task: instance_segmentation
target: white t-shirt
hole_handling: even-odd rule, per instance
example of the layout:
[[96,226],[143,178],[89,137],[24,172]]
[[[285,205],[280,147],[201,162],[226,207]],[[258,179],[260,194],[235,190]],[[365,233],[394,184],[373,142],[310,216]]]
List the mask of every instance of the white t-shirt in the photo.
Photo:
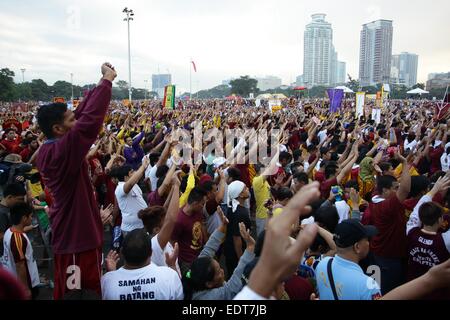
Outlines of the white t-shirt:
[[407,149],[411,149],[409,150],[414,151],[418,143],[416,140],[411,140],[413,141],[409,142],[408,139],[405,139],[404,143],[404,147],[405,151]]
[[184,298],[182,284],[177,272],[167,267],[160,267],[152,263],[142,268],[130,270],[122,268],[105,274],[101,279],[102,295],[102,300],[181,300]]
[[340,223],[345,220],[349,219],[350,207],[346,202],[347,201],[341,200],[343,201],[336,201],[335,205],[339,216],[339,223]]
[[[33,288],[40,284],[39,274],[36,261],[34,257],[31,243],[28,237],[25,233],[20,234],[26,239],[26,247],[24,255],[27,265],[27,267],[31,282],[31,285]],[[11,239],[13,236],[13,232],[8,228],[4,234],[3,242],[4,250],[3,261],[3,266],[14,275],[17,276],[16,264],[14,258],[11,248]]]
[[[167,267],[165,255],[165,253],[172,254],[174,249],[173,248],[172,243],[168,242],[163,250],[160,245],[156,235],[152,237],[151,242],[152,252],[151,259],[152,263],[153,263],[158,266],[163,266]],[[181,273],[180,268],[178,262],[178,258],[176,262],[176,267],[179,273],[180,275]]]
[[157,189],[157,183],[158,179],[156,176],[157,168],[156,164],[155,166],[151,167],[151,169],[145,171],[145,178],[149,178],[150,180],[151,187],[151,191],[153,191]]
[[147,204],[143,198],[142,191],[136,183],[127,195],[124,191],[125,182],[119,182],[115,190],[115,195],[117,199],[118,205],[122,215],[122,220],[121,229],[126,232],[130,232],[136,229],[140,229],[144,228],[144,226],[141,219],[138,218],[138,212],[143,209],[147,208]]

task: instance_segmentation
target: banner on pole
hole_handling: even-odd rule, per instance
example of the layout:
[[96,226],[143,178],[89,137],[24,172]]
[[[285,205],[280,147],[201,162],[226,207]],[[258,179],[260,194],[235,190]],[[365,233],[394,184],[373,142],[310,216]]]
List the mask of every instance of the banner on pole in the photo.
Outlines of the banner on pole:
[[328,89],[327,91],[329,99],[330,99],[330,112],[332,113],[336,113],[341,106],[342,101],[344,96],[344,91],[341,89]]
[[166,108],[174,109],[175,103],[175,85],[167,85],[169,86],[165,86],[164,93],[163,107],[164,106]]
[[362,116],[364,116],[364,112],[365,96],[365,92],[357,92],[356,95],[356,115],[358,119]]

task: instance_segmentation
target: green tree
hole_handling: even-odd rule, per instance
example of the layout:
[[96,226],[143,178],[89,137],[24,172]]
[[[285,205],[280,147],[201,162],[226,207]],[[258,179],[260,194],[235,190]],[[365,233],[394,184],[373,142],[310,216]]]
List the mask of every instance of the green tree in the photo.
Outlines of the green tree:
[[415,84],[412,88],[413,89],[419,88],[423,90],[425,90],[425,84],[423,83],[419,83]]
[[391,87],[390,98],[395,99],[403,99],[407,98],[407,94],[408,88],[404,85],[392,85]]
[[348,74],[349,82],[346,83],[346,86],[355,92],[358,92],[360,89],[360,82],[358,80],[354,79]]
[[14,82],[13,77],[15,76],[14,72],[10,70],[7,68],[2,68],[4,69],[0,69],[0,101],[11,101],[13,100],[15,95],[14,86]]
[[[64,81],[56,81],[53,85],[50,90],[53,91],[54,95],[59,97],[63,97],[67,100],[70,100],[71,96],[71,83]],[[74,89],[74,97],[75,95],[75,87]]]
[[247,97],[252,93],[256,94],[260,91],[257,87],[257,80],[253,79],[248,76],[242,76],[238,79],[233,80],[230,82],[231,88],[231,92],[232,94],[236,94],[243,97]]
[[201,99],[223,98],[230,95],[231,94],[231,90],[229,86],[227,85],[220,85],[207,90],[202,90],[194,94],[193,93],[193,97]]
[[40,79],[33,79],[30,84],[32,95],[34,100],[43,101],[50,101],[52,97],[53,93],[51,89],[49,87],[44,80]]
[[380,87],[380,90],[379,90],[377,86],[365,86],[367,87],[362,87],[362,91],[366,92],[368,94],[375,94],[379,91],[382,89]]
[[309,97],[316,98],[321,98],[328,97],[326,92],[327,88],[328,87],[320,86],[315,86],[309,90]]
[[14,96],[14,100],[32,100],[33,98],[32,92],[31,90],[31,86],[29,82],[24,83],[16,84],[14,86],[15,95]]

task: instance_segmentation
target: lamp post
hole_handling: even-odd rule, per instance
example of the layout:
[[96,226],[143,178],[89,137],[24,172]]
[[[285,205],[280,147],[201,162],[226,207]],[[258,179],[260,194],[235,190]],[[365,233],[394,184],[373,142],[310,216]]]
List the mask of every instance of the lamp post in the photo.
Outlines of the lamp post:
[[134,15],[133,10],[129,9],[126,6],[123,10],[123,11],[126,15],[126,18],[124,18],[124,21],[127,21],[128,29],[128,54],[129,74],[129,100],[131,103],[132,97],[132,93],[131,74],[131,62],[130,43],[130,20],[134,20],[133,17]]
[[71,100],[73,104],[74,95],[73,88],[73,73],[70,73],[71,79]]
[[143,99],[147,100],[147,84],[148,80],[144,80],[145,86],[144,90],[145,98]]
[[22,83],[24,83],[24,74],[26,70],[27,69],[24,68],[20,69],[22,73]]

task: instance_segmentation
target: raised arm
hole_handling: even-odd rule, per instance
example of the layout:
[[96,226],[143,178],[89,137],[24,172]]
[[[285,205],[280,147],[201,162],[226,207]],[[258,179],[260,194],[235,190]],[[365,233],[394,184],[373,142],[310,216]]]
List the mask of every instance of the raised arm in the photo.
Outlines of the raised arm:
[[177,176],[174,176],[172,180],[173,181],[172,194],[163,225],[160,231],[157,236],[158,241],[161,248],[164,249],[171,238],[172,233],[174,229],[177,220],[177,216],[179,211],[179,194],[180,182]]
[[72,173],[78,171],[90,148],[95,141],[103,124],[104,118],[108,108],[111,98],[111,94],[112,82],[117,75],[113,67],[109,64],[102,64],[102,71],[103,77],[98,86],[91,91],[86,98],[80,105],[75,112],[76,124],[71,130],[56,142],[61,146],[62,152],[64,152],[70,160],[70,164],[68,168]]
[[411,176],[409,170],[409,166],[406,159],[398,152],[397,152],[395,156],[397,160],[399,160],[402,164],[402,175],[400,180],[400,184],[399,188],[397,192],[397,197],[401,203],[402,202],[408,197],[410,191],[411,185]]
[[176,166],[173,162],[172,164],[164,179],[162,184],[158,189],[157,191],[160,197],[162,197],[165,193],[166,191],[169,187],[174,173],[176,168]]
[[124,190],[125,194],[128,194],[136,183],[138,183],[140,179],[144,174],[145,171],[149,164],[149,159],[146,157],[143,158],[142,164],[138,170],[133,173],[133,174],[129,179],[124,185]]
[[339,173],[337,177],[337,180],[338,184],[341,184],[341,181],[349,174],[352,169],[353,165],[354,165],[358,158],[358,151],[355,151],[352,159],[348,163]]

